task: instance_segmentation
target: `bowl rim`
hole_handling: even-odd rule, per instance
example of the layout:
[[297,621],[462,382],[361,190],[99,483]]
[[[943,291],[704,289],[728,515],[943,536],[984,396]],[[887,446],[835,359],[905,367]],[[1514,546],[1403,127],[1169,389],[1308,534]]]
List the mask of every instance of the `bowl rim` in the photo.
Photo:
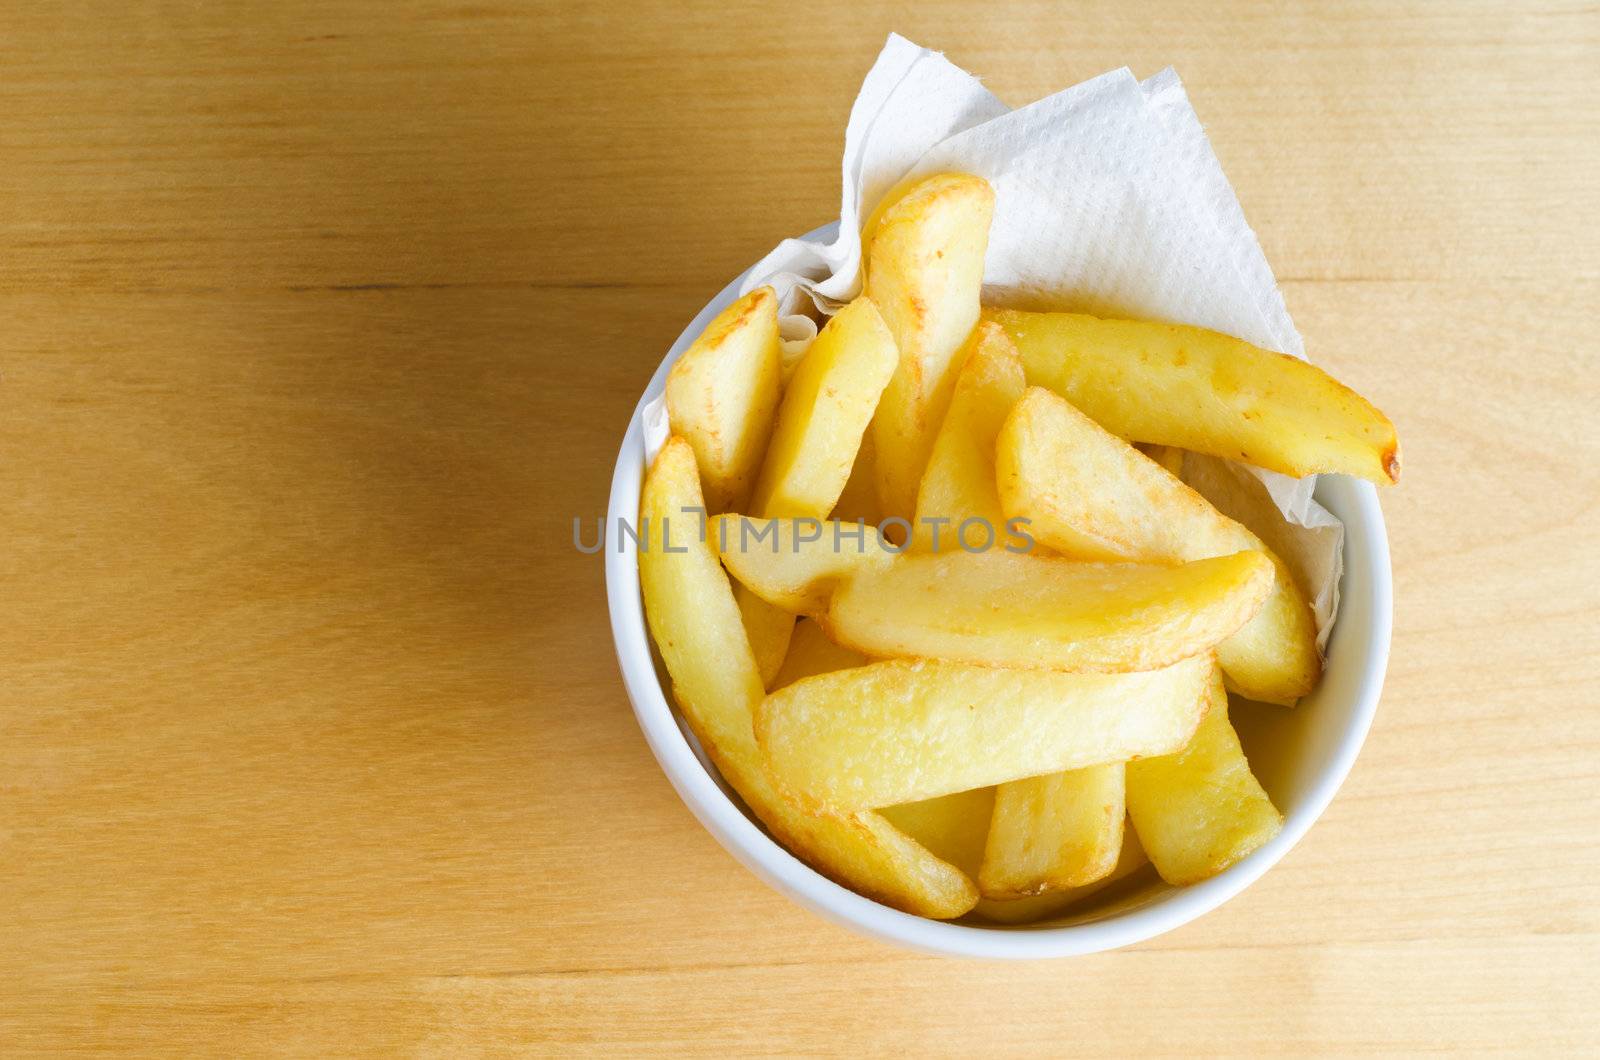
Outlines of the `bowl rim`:
[[[1302,839],[1341,788],[1371,728],[1386,671],[1392,630],[1392,576],[1386,531],[1374,486],[1342,476],[1322,476],[1317,497],[1338,510],[1345,525],[1344,610],[1352,605],[1352,568],[1365,567],[1361,588],[1369,593],[1365,643],[1347,645],[1348,650],[1360,649],[1363,661],[1347,719],[1335,750],[1274,839],[1209,881],[1174,889],[1172,899],[1067,926],[977,925],[932,920],[892,909],[841,886],[807,866],[753,822],[697,754],[658,678],[643,610],[636,546],[614,530],[620,519],[636,520],[645,467],[642,410],[662,392],[670,365],[737,294],[749,268],[720,290],[684,329],[653,374],[629,420],[614,469],[603,538],[607,600],[619,669],[639,726],[664,773],[686,806],[728,852],[773,888],[826,919],[866,935],[928,953],[982,958],[1035,959],[1089,954],[1141,942],[1174,929],[1220,906],[1256,881]],[[831,238],[836,221],[798,238],[811,240]]]

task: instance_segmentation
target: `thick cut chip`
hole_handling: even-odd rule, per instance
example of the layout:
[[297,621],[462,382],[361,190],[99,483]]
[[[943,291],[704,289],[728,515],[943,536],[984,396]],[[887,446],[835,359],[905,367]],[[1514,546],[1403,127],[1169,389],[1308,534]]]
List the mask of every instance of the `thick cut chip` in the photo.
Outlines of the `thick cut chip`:
[[1003,899],[1032,896],[1088,884],[1109,875],[1116,866],[1123,843],[1125,811],[1123,764],[1111,764],[1023,779],[999,785],[979,880],[980,893],[986,898]]
[[1249,621],[1273,588],[1273,566],[1265,556],[1252,551],[1176,566],[1086,563],[1053,557],[990,551],[903,555],[875,568],[856,567],[834,592],[823,623],[833,640],[875,657],[937,658],[980,665],[1083,671],[1119,672],[1154,669],[1205,651]]
[[1000,326],[984,323],[975,330],[947,412],[938,431],[920,484],[911,541],[913,548],[940,551],[1002,547],[1006,541],[1005,522],[995,482],[994,454],[997,435],[1012,406],[1021,398],[1025,388],[1022,365],[1014,347]]
[[931,799],[884,808],[879,812],[894,825],[920,843],[936,856],[960,869],[970,877],[976,880],[983,858],[986,839],[993,810],[995,787],[985,787],[949,794]]
[[845,306],[825,325],[804,356],[785,390],[749,511],[756,517],[788,516],[826,518],[840,498],[855,461],[862,438],[898,360],[893,338],[871,300],[861,297]]
[[780,688],[806,677],[865,665],[870,661],[866,656],[832,642],[814,620],[801,619],[795,623],[786,656],[780,669],[771,684],[772,689]]
[[874,527],[812,519],[785,519],[756,520],[727,513],[709,520],[709,538],[733,576],[762,600],[791,614],[816,614],[825,611],[838,583],[860,572],[884,568],[894,560],[895,551]]
[[[825,518],[837,503],[882,390],[896,367],[897,355],[892,337],[872,301],[862,296],[844,307],[827,323],[802,358],[783,395],[776,422],[750,504],[750,513],[759,518]],[[763,680],[770,683],[784,658],[793,624],[792,616],[740,586],[736,594]]]
[[905,518],[913,515],[917,490],[934,436],[948,403],[956,367],[954,360],[979,318],[984,259],[994,207],[994,191],[982,178],[961,174],[938,174],[916,184],[879,214],[868,236],[865,289],[882,314],[896,342],[900,359],[874,418],[878,494],[884,515]]
[[770,287],[761,287],[740,299],[719,314],[674,365],[667,378],[665,398],[672,431],[686,439],[693,449],[701,473],[705,498],[711,512],[743,508],[753,486],[773,428],[781,383],[781,356],[776,296]]
[[1187,485],[1052,392],[1034,387],[1016,405],[1000,433],[996,456],[1000,492],[1007,515],[1029,520],[1029,532],[1045,546],[1068,556],[1153,562],[1185,562],[1253,550],[1269,558],[1275,571],[1272,592],[1252,619],[1218,646],[1219,660],[1235,688],[1251,699],[1288,704],[1310,691],[1320,675],[1315,620],[1308,602],[1285,565],[1255,534],[1220,512]]
[[1173,885],[1191,884],[1212,877],[1250,854],[1279,833],[1283,819],[1251,771],[1236,733],[1228,720],[1227,696],[1219,670],[1209,683],[1207,711],[1190,742],[1180,753],[1128,763],[1127,772],[1127,800],[1129,815],[1143,845],[1162,878]]
[[770,688],[786,656],[794,624],[794,613],[766,601],[742,584],[735,584],[735,596],[763,684]]
[[1113,884],[1127,878],[1150,863],[1139,843],[1134,829],[1125,826],[1122,830],[1123,842],[1116,866],[1110,874],[1092,883],[1060,891],[1050,892],[1034,897],[1005,900],[980,899],[974,910],[976,915],[995,922],[1007,924],[1031,923],[1062,913]]
[[1044,774],[1175,752],[1187,743],[1199,718],[1213,661],[1208,653],[1161,670],[1113,675],[1003,669],[924,660],[896,660],[806,678],[768,696],[757,712],[756,732],[775,780],[809,805],[843,811],[888,806]]
[[692,451],[682,438],[671,438],[646,477],[640,509],[642,536],[639,557],[643,595],[650,628],[669,672],[678,706],[721,774],[780,843],[822,873],[863,894],[902,910],[936,918],[958,917],[976,903],[976,888],[963,873],[933,855],[875,813],[812,815],[775,789],[753,735],[752,713],[762,700],[763,690],[730,587],[710,543],[700,537],[694,509],[704,504]]
[[1110,431],[1129,440],[1165,444],[1253,464],[1299,477],[1320,472],[1347,473],[1384,485],[1399,481],[1399,444],[1393,424],[1369,402],[1310,363],[1255,347],[1238,339],[1196,327],[1127,320],[1108,320],[1080,314],[987,310],[986,317],[1002,324],[1017,344],[1030,383],[1054,390]]

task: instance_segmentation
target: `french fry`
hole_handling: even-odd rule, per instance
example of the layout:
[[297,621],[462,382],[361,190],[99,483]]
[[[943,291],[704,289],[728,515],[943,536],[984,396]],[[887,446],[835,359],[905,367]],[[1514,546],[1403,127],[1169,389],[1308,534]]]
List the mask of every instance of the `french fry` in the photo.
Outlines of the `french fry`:
[[999,435],[996,450],[997,478],[1006,515],[1029,519],[1028,532],[1046,546],[1067,556],[1152,562],[1183,562],[1253,550],[1269,559],[1275,571],[1271,593],[1252,619],[1218,645],[1218,656],[1233,685],[1248,698],[1290,704],[1313,688],[1320,672],[1315,623],[1310,606],[1282,561],[1252,532],[1223,515],[1195,491],[1050,391],[1032,386],[1013,409]]
[[894,561],[895,551],[874,527],[820,520],[754,520],[741,515],[725,514],[710,519],[707,534],[734,578],[761,600],[792,615],[823,613],[838,584],[860,572],[881,569]]
[[691,444],[703,479],[703,491],[711,512],[742,508],[752,487],[772,430],[779,397],[781,366],[776,297],[771,288],[761,287],[740,299],[719,314],[680,358],[669,373],[664,393],[672,430]]
[[1260,349],[1238,339],[1196,327],[1127,320],[1107,320],[1081,314],[986,310],[985,317],[1003,325],[1019,348],[1030,384],[1052,389],[1111,432],[1129,440],[1170,445],[1260,466],[1298,477],[1321,472],[1349,473],[1386,486],[1399,480],[1400,448],[1393,424],[1369,402],[1310,363]]
[[795,623],[786,656],[780,669],[770,685],[774,690],[787,686],[802,678],[868,664],[870,660],[858,653],[833,643],[814,620],[800,619]]
[[875,657],[937,658],[979,665],[1083,671],[1119,672],[1155,669],[1205,651],[1249,621],[1273,587],[1273,566],[1265,556],[1252,551],[1176,566],[1083,563],[1059,558],[994,551],[907,554],[875,567],[858,566],[834,589],[823,624],[836,642]]
[[976,915],[998,923],[1015,924],[1033,923],[1064,912],[1095,894],[1135,873],[1150,863],[1139,842],[1134,829],[1126,826],[1122,830],[1123,840],[1116,866],[1110,874],[1088,884],[1025,898],[1005,900],[980,899],[973,911]]
[[1177,751],[1187,743],[1197,723],[1213,661],[1208,653],[1160,670],[1113,675],[1003,669],[924,660],[897,660],[805,678],[769,695],[756,712],[755,734],[775,780],[806,805],[838,811],[874,809],[1028,777]]
[[978,884],[982,897],[994,899],[1022,898],[1084,885],[1109,875],[1115,869],[1123,844],[1125,809],[1123,764],[1119,762],[1009,782],[998,787]]
[[[850,474],[863,435],[898,359],[893,339],[875,306],[864,295],[845,306],[827,322],[805,353],[783,393],[774,428],[749,506],[752,516],[823,519],[836,504]],[[770,683],[783,661],[793,625],[792,615],[764,601],[741,585],[735,591],[763,680]]]
[[1194,883],[1212,877],[1259,848],[1281,830],[1283,819],[1249,768],[1237,735],[1228,720],[1228,700],[1219,668],[1208,682],[1206,711],[1190,742],[1180,753],[1130,762],[1127,767],[1127,802],[1129,815],[1144,847],[1162,878],[1173,885]]
[[[986,524],[991,538],[1001,535],[1005,522],[995,482],[995,440],[1008,412],[1025,391],[1022,365],[1015,348],[998,325],[984,323],[973,331],[947,412],[936,435],[919,488],[911,538],[911,548],[944,551],[960,547],[962,525],[973,518]],[[943,518],[949,525],[939,526],[932,521]]]
[[860,297],[842,308],[825,325],[803,357],[785,391],[750,506],[750,514],[759,517],[827,517],[841,496],[879,398],[899,362],[894,340],[879,311],[867,297]]
[[937,174],[916,184],[880,213],[867,238],[865,291],[883,314],[899,350],[899,362],[873,419],[879,501],[885,516],[911,517],[919,481],[954,382],[954,359],[978,320],[984,258],[994,206],[994,191],[984,179],[964,174]]
[[993,810],[995,787],[985,787],[948,794],[931,799],[882,808],[879,812],[894,825],[928,849],[931,853],[961,870],[971,878],[976,878],[984,855],[985,843]]
[[936,918],[957,917],[972,907],[977,897],[975,886],[962,872],[934,856],[875,813],[815,815],[804,811],[774,788],[753,735],[752,713],[762,700],[763,689],[730,586],[710,542],[701,538],[694,509],[704,504],[693,452],[687,441],[674,436],[663,448],[646,478],[640,508],[642,537],[639,553],[642,590],[650,628],[670,675],[680,710],[723,777],[779,842],[820,872],[865,895],[902,910]]
[[736,583],[733,588],[744,626],[763,684],[770,687],[786,656],[795,618],[793,613],[767,602],[744,585]]

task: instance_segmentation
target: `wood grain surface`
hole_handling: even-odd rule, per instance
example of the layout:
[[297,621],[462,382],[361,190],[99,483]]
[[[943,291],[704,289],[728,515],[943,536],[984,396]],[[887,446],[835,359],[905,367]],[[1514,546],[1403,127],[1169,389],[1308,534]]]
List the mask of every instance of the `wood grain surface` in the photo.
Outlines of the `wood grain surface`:
[[[1592,4],[910,4],[820,0],[806,7],[606,3],[6,4],[0,25],[0,1054],[224,1055],[544,1051],[893,1054],[1578,1052],[1600,1048],[1591,977],[1600,963],[1600,412],[1600,15]],[[1190,926],[1126,951],[1041,965],[964,962],[906,954],[825,924],[764,887],[717,846],[673,795],[634,724],[611,649],[600,561],[571,549],[571,518],[601,514],[624,421],[660,356],[707,297],[776,242],[836,216],[842,128],[859,81],[891,28],[944,51],[1015,104],[1125,63],[1142,76],[1175,64],[1273,264],[1314,357],[1387,409],[1405,438],[1406,482],[1384,495],[1397,579],[1393,661],[1375,729],[1341,796],[1301,845],[1243,896]]]

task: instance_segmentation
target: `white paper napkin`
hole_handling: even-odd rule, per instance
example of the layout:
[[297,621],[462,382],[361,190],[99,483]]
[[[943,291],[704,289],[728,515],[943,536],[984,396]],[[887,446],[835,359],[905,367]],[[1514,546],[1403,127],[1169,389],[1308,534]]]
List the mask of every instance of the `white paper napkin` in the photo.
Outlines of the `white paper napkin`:
[[[807,298],[826,315],[861,290],[860,226],[884,195],[905,178],[945,171],[969,172],[989,179],[996,192],[996,209],[985,265],[985,303],[1039,309],[1061,309],[1204,326],[1304,360],[1304,350],[1268,264],[1175,72],[1168,68],[1141,83],[1124,67],[1012,111],[971,76],[938,54],[892,34],[861,87],[846,128],[839,232],[831,243],[787,239],[753,268],[740,293],[768,283],[778,291],[788,337],[804,339],[810,322],[796,312]],[[1297,566],[1310,587],[1322,647],[1337,611],[1343,526],[1311,497],[1316,482],[1238,465],[1259,480],[1292,527],[1286,561]]]

